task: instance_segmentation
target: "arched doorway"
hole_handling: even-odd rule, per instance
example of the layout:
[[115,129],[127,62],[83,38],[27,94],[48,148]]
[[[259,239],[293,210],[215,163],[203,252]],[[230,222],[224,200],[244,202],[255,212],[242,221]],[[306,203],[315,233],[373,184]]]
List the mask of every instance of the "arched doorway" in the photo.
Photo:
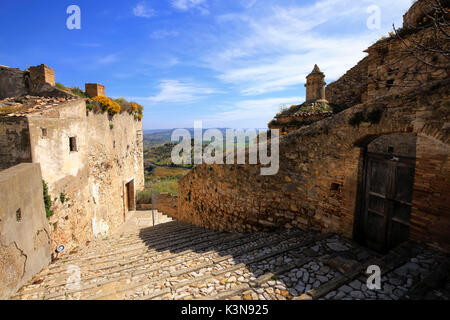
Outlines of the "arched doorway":
[[410,222],[413,194],[414,179],[416,156],[416,149],[417,135],[410,133],[398,133],[380,136],[369,143],[365,148],[363,178],[360,187],[361,192],[359,212],[355,218],[357,225],[358,240],[368,247],[380,252],[385,252],[395,247],[409,239]]

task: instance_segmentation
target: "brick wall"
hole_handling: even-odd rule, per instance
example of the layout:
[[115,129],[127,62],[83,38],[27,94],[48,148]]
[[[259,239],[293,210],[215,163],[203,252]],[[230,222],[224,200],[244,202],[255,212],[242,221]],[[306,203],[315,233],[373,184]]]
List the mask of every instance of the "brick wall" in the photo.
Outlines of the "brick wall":
[[[448,124],[450,105],[450,97],[447,88],[450,83],[448,79],[399,96],[394,95],[353,107],[333,117],[320,121],[291,133],[282,138],[280,146],[280,170],[276,176],[260,176],[259,165],[201,165],[196,167],[179,182],[178,210],[174,218],[217,230],[242,231],[253,231],[274,227],[296,227],[338,232],[350,238],[353,234],[359,184],[362,176],[362,147],[381,135],[402,132],[416,133],[421,137],[417,143],[418,154],[412,222],[411,239],[426,242],[445,250],[450,250],[448,238],[449,234],[450,212],[446,200],[450,197],[449,179],[450,175],[448,155],[450,133]],[[355,112],[363,112],[374,108],[382,108],[383,114],[380,124],[361,123],[359,127],[349,126],[349,120]]]
[[105,88],[103,85],[97,84],[85,84],[85,90],[88,96],[91,97],[101,96],[105,96]]
[[32,67],[29,68],[30,79],[34,86],[38,87],[44,84],[48,84],[52,86],[55,86],[55,73],[53,69],[43,64],[38,66]]
[[336,81],[329,84],[326,88],[326,98],[330,103],[345,107],[351,107],[357,104],[364,103],[367,99],[367,89],[368,81],[367,77],[368,63],[368,56],[362,60],[354,67],[349,70],[346,74]]

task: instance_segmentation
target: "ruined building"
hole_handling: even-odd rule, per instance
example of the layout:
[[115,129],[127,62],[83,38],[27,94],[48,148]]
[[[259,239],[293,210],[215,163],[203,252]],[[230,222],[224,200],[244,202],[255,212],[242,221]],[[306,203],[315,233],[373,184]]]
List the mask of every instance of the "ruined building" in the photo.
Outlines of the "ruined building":
[[[440,32],[427,20],[426,1],[418,1],[405,15],[403,28],[379,41],[367,49],[368,56],[335,82],[328,85],[325,98],[331,106],[338,106],[326,117],[306,120],[301,113],[301,107],[295,106],[278,115],[269,127],[290,131],[280,140],[280,170],[274,176],[260,176],[260,165],[198,165],[180,181],[177,209],[172,206],[171,217],[216,230],[253,231],[277,227],[311,229],[342,234],[378,251],[384,252],[407,240],[423,243],[448,252],[450,247],[450,108],[448,60],[445,55],[450,45],[448,41],[439,41]],[[324,99],[320,70],[316,68],[308,78],[306,106]],[[439,18],[449,19],[449,12],[441,9]]]
[[[113,113],[96,111],[88,100],[56,88],[54,70],[44,65],[24,71],[2,66],[0,68],[0,110],[0,179],[0,278],[0,298],[14,292],[37,271],[49,262],[50,254],[59,245],[64,245],[69,252],[99,236],[105,236],[122,224],[130,210],[135,210],[135,193],[144,188],[142,121],[130,112]],[[87,93],[92,96],[101,96],[105,94],[104,86],[95,84],[86,84]],[[48,188],[47,211],[44,207],[43,188]]]
[[276,115],[274,119],[268,125],[270,129],[279,129],[283,135],[296,130],[302,127],[330,116],[333,114],[333,108],[326,99],[325,92],[325,75],[316,64],[313,71],[306,77],[307,81],[305,85],[306,89],[306,100],[303,104],[297,105],[293,105],[288,109],[283,111]]

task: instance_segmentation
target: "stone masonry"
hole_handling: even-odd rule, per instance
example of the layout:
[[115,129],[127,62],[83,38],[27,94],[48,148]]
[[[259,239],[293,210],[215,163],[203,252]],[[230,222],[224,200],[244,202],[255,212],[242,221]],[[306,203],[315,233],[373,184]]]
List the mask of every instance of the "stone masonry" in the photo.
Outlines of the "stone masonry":
[[[48,185],[54,215],[50,217],[50,231],[53,249],[60,244],[65,244],[67,251],[85,245],[96,237],[106,236],[124,222],[130,210],[135,210],[134,197],[144,186],[142,122],[126,111],[113,116],[106,113],[87,109],[85,100],[46,84],[36,86],[44,91],[32,91],[37,95],[30,95],[30,92],[0,101],[0,169],[5,169],[24,162],[40,163],[43,179]],[[25,81],[22,71],[9,68],[6,76],[17,74],[17,80]],[[47,73],[48,68],[40,66],[35,69]],[[18,93],[10,89],[8,96]],[[39,79],[48,77],[42,73]],[[0,73],[0,84],[3,78]]]
[[[336,234],[322,234],[313,231],[287,230],[274,230],[269,233],[228,233],[211,231],[180,222],[174,221],[147,228],[137,229],[116,233],[107,239],[94,241],[89,246],[78,251],[61,255],[57,261],[44,270],[11,298],[15,300],[310,300],[357,300],[450,299],[450,282],[444,279],[449,266],[448,257],[428,247],[407,243],[385,255],[380,255]],[[376,264],[383,270],[380,290],[367,289],[367,265]],[[69,278],[75,273],[80,275],[80,280],[77,284]]]
[[[368,146],[382,139],[395,142],[394,134],[404,134],[407,140],[413,136],[415,143],[415,170],[410,184],[413,189],[412,206],[408,228],[409,239],[430,245],[445,251],[450,251],[450,208],[447,200],[450,196],[450,164],[449,160],[450,148],[450,99],[448,89],[450,85],[448,74],[443,69],[432,72],[428,65],[419,63],[415,57],[405,54],[404,43],[393,36],[379,41],[367,50],[370,55],[329,89],[344,88],[331,93],[330,100],[347,104],[346,110],[325,119],[302,126],[284,136],[280,142],[280,170],[275,176],[259,176],[260,169],[258,165],[198,165],[190,173],[180,180],[177,212],[171,217],[215,230],[240,231],[254,231],[272,227],[298,228],[328,232],[336,232],[350,238],[357,238],[358,218],[362,203],[361,197]],[[433,36],[432,29],[416,30],[405,37],[406,42]],[[353,87],[359,80],[367,79],[367,84],[346,92],[346,86]],[[382,151],[387,154],[396,148],[392,146]],[[416,86],[406,86],[412,80],[417,80]]]
[[85,86],[85,91],[89,97],[105,96],[105,88],[103,85],[94,83],[86,83]]

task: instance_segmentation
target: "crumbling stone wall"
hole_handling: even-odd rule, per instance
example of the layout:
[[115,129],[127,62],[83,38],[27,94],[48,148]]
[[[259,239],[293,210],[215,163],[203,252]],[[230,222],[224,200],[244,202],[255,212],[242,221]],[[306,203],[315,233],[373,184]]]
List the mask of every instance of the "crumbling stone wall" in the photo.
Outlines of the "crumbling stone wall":
[[[418,20],[426,14],[428,14],[432,12],[436,0],[419,0],[421,1],[416,1],[404,15],[403,18],[403,22],[404,26],[412,27],[416,27],[417,25]],[[441,2],[444,4],[444,1]]]
[[28,120],[24,117],[8,117],[4,118],[0,118],[0,170],[9,168],[24,162],[31,162],[30,134],[29,133]]
[[53,69],[43,64],[42,65],[31,67],[29,69],[29,75],[31,82],[32,83],[37,87],[41,86],[47,83],[48,84],[52,86],[55,86],[55,73]]
[[27,93],[28,89],[25,83],[25,72],[18,69],[11,68],[4,66],[0,66],[0,100],[9,97],[21,96]]
[[[434,41],[435,35],[433,28],[427,28],[408,35],[403,37],[403,41],[398,40],[395,35],[379,41],[365,51],[369,53],[367,74],[368,80],[367,92],[368,100],[373,100],[388,95],[402,94],[403,91],[413,88],[417,88],[427,83],[438,80],[449,78],[448,70],[434,67],[433,65],[445,65],[447,62],[443,55],[435,54],[432,50],[415,54],[410,53],[411,47],[415,47],[414,43],[421,43],[425,46],[430,46],[429,43]],[[450,43],[445,43],[447,52],[450,48]],[[420,60],[426,61],[426,63],[421,62]]]
[[0,299],[7,299],[50,262],[51,250],[49,226],[46,216],[43,199],[42,177],[39,164],[22,164],[0,172]]
[[347,108],[365,102],[367,99],[367,92],[368,80],[367,76],[368,72],[368,65],[369,59],[366,57],[355,66],[348,71],[341,78],[334,82],[329,84],[326,88],[326,99],[332,104]]
[[143,146],[142,123],[127,113],[118,114],[111,118],[106,113],[100,114],[89,113],[87,120],[89,131],[89,154],[88,158],[89,168],[89,183],[92,195],[93,219],[94,228],[99,235],[104,231],[112,231],[123,223],[127,217],[129,211],[126,196],[126,184],[133,180],[135,194],[144,188]]
[[[33,162],[41,165],[43,178],[48,185],[49,191],[53,205],[52,209],[55,213],[50,219],[53,249],[60,244],[65,244],[68,250],[75,245],[84,244],[92,239],[91,225],[90,194],[88,175],[89,171],[87,162],[88,156],[88,129],[86,119],[86,112],[84,100],[79,99],[74,101],[64,103],[39,113],[33,113],[27,116],[29,122],[31,147]],[[70,151],[70,138],[75,138],[76,144],[76,151]]]
[[54,70],[44,65],[40,65],[24,71],[16,68],[12,68],[5,66],[0,66],[0,100],[10,97],[19,97],[25,95],[47,96],[54,97],[68,97],[71,95],[55,87],[55,75]]
[[[410,238],[414,240],[426,242],[444,250],[449,250],[449,236],[450,210],[448,210],[450,163],[448,158],[450,138],[449,114],[450,110],[448,87],[450,83],[449,79],[426,85],[419,90],[404,92],[402,96],[393,95],[371,102],[355,106],[339,114],[293,132],[282,138],[280,145],[280,170],[276,176],[260,176],[260,168],[256,165],[199,165],[179,181],[178,210],[174,218],[217,230],[240,231],[255,231],[270,227],[299,227],[339,233],[349,237],[353,235],[355,216],[358,210],[358,187],[362,178],[364,148],[370,142],[384,134],[407,132],[417,134],[417,156]],[[380,108],[383,113],[379,123],[361,123],[357,128],[348,124],[354,113]]]
[[90,83],[86,83],[85,86],[85,90],[86,94],[90,97],[105,96],[105,88],[104,86],[100,84]]
[[158,195],[156,208],[159,212],[163,212],[166,215],[175,217],[177,216],[178,208],[178,197],[176,196],[172,196],[167,193],[162,193]]

